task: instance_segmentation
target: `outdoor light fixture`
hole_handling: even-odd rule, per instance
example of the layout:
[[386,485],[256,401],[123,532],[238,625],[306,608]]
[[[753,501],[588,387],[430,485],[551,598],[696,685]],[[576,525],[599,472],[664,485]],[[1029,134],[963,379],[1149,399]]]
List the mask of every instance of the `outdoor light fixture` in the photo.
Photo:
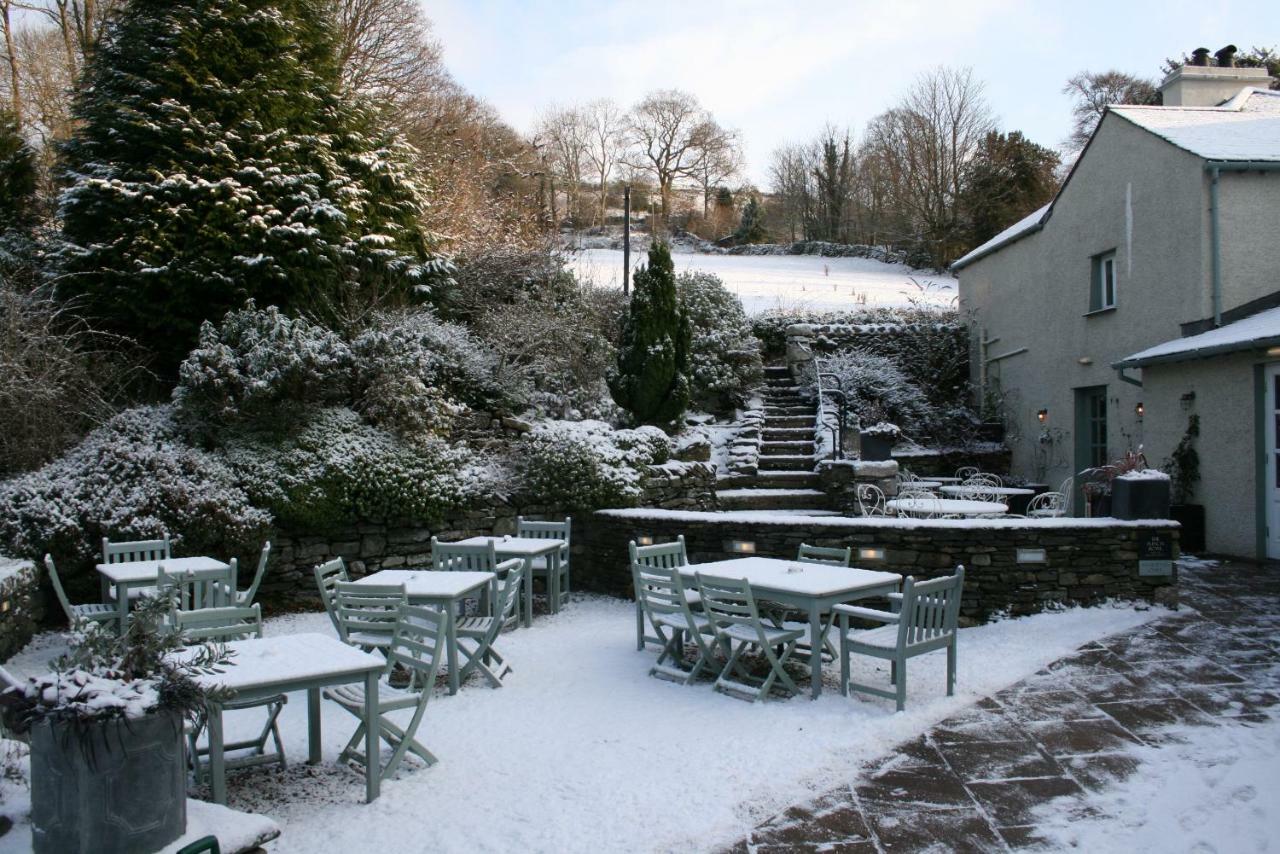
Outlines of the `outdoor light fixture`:
[[1048,413],[1048,409],[1041,409],[1037,411],[1036,416],[1039,423],[1043,424],[1047,422]]
[[1137,417],[1139,418],[1143,418],[1145,414],[1145,408],[1143,402],[1138,402],[1136,405],[1134,410]]
[[1280,356],[1280,346],[1267,348],[1266,355],[1270,357],[1275,357]]
[[881,560],[885,559],[885,549],[878,547],[860,547],[858,551],[859,560]]
[[1041,548],[1016,548],[1016,559],[1019,564],[1042,564],[1047,563],[1047,554],[1045,549]]
[[635,542],[640,546],[646,546],[653,545],[654,541],[652,536],[644,535],[636,536]]
[[1196,397],[1196,393],[1192,390],[1181,395],[1180,400],[1183,409],[1189,409],[1194,404]]
[[728,551],[740,554],[754,554],[756,550],[755,542],[751,541],[747,541],[733,540],[728,545]]

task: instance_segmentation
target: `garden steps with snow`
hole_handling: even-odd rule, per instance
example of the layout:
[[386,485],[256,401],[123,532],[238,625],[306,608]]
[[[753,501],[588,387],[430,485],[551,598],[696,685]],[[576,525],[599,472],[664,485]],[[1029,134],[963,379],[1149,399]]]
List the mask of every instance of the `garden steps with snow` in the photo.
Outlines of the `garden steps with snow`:
[[754,475],[738,475],[719,479],[716,484],[722,489],[746,489],[750,488],[769,489],[815,489],[821,484],[818,475],[811,471],[775,471],[761,471]]
[[803,454],[807,452],[812,452],[814,445],[811,437],[807,441],[797,440],[773,441],[766,439],[761,443],[762,454]]
[[761,488],[757,487],[720,490],[716,492],[717,501],[720,508],[727,511],[750,510],[829,510],[827,495],[823,492],[815,489],[799,488]]
[[759,468],[763,470],[785,470],[789,471],[811,469],[815,464],[815,455],[766,455],[762,454],[759,459]]

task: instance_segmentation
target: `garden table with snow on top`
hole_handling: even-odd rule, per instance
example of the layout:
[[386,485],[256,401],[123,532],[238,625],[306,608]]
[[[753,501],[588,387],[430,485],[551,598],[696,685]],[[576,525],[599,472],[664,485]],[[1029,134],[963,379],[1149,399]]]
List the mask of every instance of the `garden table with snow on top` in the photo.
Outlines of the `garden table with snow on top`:
[[495,592],[496,573],[481,571],[450,571],[423,569],[390,569],[377,572],[359,579],[356,584],[403,586],[409,604],[437,606],[443,610],[448,674],[449,694],[456,694],[459,688],[459,672],[456,617],[459,604],[465,599],[480,596],[483,609],[492,614]]
[[[380,656],[364,652],[327,635],[305,633],[294,635],[245,639],[224,644],[231,656],[219,673],[196,675],[194,681],[206,688],[223,688],[234,692],[233,698],[237,703],[303,690],[308,691],[308,724],[309,764],[321,762],[321,688],[363,681],[365,690],[365,756],[379,756],[379,680],[387,662]],[[226,804],[226,780],[222,712],[219,703],[210,702],[207,722],[212,801]],[[380,794],[380,776],[376,773],[366,773],[366,800],[372,803]],[[173,653],[177,659],[194,653],[195,649]]]
[[1025,513],[1029,501],[1034,496],[1036,491],[1030,488],[1001,486],[999,487],[983,485],[961,485],[942,486],[940,492],[949,496],[963,499],[978,494],[1000,496],[1008,500],[1009,512]]
[[749,583],[756,598],[806,611],[809,622],[811,696],[816,699],[821,693],[821,654],[827,634],[833,621],[829,618],[824,622],[821,615],[831,613],[832,606],[871,597],[884,596],[898,591],[902,577],[896,573],[791,561],[764,557],[746,557],[679,567],[680,574],[692,589],[696,584],[696,573],[745,580]]
[[129,617],[129,589],[157,587],[160,568],[164,568],[168,575],[189,574],[197,578],[202,575],[217,576],[227,573],[231,567],[228,563],[209,557],[189,557],[96,564],[96,570],[100,574],[102,598],[103,603],[111,603],[110,587],[114,586],[120,634],[125,631]]
[[459,541],[459,545],[485,545],[493,543],[498,561],[519,557],[524,563],[523,626],[528,627],[532,625],[533,605],[533,573],[535,559],[543,558],[547,561],[549,610],[555,614],[559,609],[559,598],[558,581],[560,570],[561,550],[567,545],[562,539],[539,539],[533,538],[476,536]]
[[1007,507],[1003,504],[995,502],[941,498],[906,498],[889,500],[885,504],[886,511],[906,516],[934,516],[938,515],[975,517],[1001,515],[1007,513]]

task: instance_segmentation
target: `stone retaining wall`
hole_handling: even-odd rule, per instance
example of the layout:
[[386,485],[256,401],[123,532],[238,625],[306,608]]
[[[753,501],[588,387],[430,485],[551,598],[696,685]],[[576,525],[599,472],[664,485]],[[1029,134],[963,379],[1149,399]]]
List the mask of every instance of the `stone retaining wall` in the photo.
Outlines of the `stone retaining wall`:
[[31,561],[17,561],[0,558],[0,661],[6,660],[25,646],[39,628],[45,612],[44,600],[40,593],[40,574]]
[[[836,547],[853,546],[855,566],[929,578],[947,574],[958,563],[967,570],[962,612],[968,619],[982,621],[995,612],[1032,613],[1054,604],[1095,604],[1107,599],[1140,600],[1176,604],[1176,575],[1165,577],[1139,576],[1138,545],[1141,538],[1158,532],[1171,539],[1176,556],[1178,524],[1163,520],[1122,521],[1107,519],[993,520],[926,520],[780,516],[770,519],[749,514],[669,513],[637,509],[599,511],[593,515],[578,542],[584,553],[575,565],[575,586],[618,596],[632,596],[626,542],[642,534],[662,543],[683,534],[693,563],[731,558],[730,542],[752,542],[758,556],[793,557],[801,543]],[[1044,549],[1044,563],[1019,563],[1017,549]],[[860,557],[859,549],[877,549],[877,557]]]

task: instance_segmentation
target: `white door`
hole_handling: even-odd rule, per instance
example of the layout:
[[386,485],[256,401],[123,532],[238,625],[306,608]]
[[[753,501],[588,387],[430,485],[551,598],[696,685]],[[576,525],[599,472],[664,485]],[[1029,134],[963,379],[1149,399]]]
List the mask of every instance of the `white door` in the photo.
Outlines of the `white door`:
[[1280,428],[1280,363],[1266,367],[1266,396],[1264,412],[1267,456],[1266,463],[1266,520],[1268,529],[1266,549],[1268,558],[1280,559]]

